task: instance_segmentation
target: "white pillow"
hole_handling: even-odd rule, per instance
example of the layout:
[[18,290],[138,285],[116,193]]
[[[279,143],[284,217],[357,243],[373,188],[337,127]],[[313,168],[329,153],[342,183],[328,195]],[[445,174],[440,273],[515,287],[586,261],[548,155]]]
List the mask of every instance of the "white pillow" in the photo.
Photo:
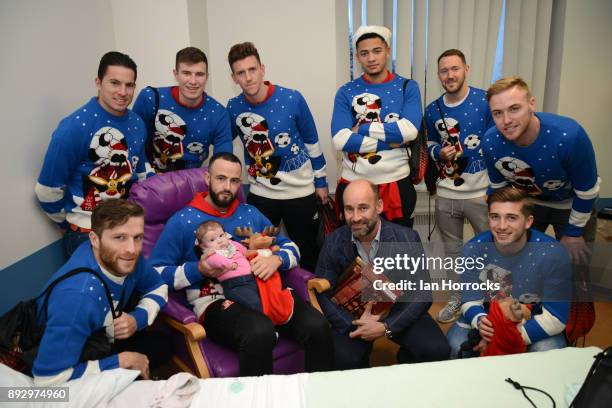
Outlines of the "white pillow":
[[33,378],[29,377],[21,372],[16,371],[9,367],[3,364],[0,364],[0,386],[5,387],[33,387]]
[[[60,405],[56,402],[30,404],[26,403],[11,403],[11,407],[27,407],[31,406],[56,408],[61,406],[91,408],[92,407],[102,407],[107,406],[110,400],[131,384],[140,373],[136,370],[119,369],[108,370],[94,374],[90,374],[78,379],[73,380],[58,386],[60,387],[69,387],[69,404]],[[5,387],[34,387],[33,379],[23,374],[12,369],[4,364],[0,364],[0,386]]]

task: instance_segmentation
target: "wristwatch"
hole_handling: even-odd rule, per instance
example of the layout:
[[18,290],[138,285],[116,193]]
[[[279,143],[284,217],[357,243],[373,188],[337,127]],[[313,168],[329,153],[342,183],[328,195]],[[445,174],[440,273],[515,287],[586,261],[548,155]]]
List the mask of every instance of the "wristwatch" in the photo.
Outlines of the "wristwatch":
[[385,322],[383,322],[385,328],[385,332],[384,335],[386,338],[391,339],[392,337],[392,332],[389,327],[387,323]]

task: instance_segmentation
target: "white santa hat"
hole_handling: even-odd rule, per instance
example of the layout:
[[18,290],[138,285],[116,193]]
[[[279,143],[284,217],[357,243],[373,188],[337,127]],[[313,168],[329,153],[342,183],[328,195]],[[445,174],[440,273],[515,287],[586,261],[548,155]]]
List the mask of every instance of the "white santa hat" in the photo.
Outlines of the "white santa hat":
[[356,45],[359,39],[366,34],[375,34],[383,38],[387,46],[391,47],[391,31],[387,28],[383,26],[376,26],[373,25],[369,26],[360,26],[353,34],[353,45],[356,50]]

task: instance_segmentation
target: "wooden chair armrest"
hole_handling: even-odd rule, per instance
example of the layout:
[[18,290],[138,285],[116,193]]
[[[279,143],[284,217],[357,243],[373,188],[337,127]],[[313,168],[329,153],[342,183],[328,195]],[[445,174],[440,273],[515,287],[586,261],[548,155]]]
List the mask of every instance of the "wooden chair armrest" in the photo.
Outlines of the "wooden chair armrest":
[[207,336],[205,330],[201,324],[193,322],[192,323],[184,324],[178,322],[170,317],[161,314],[163,321],[173,328],[179,331],[185,335],[190,341],[196,342],[202,340]]
[[322,313],[321,308],[316,296],[317,293],[322,293],[330,289],[331,285],[327,279],[321,278],[315,278],[309,280],[307,284],[308,291],[310,302],[312,306]]
[[309,280],[307,285],[309,290],[313,290],[317,293],[322,293],[330,289],[331,286],[330,283],[327,279],[321,278],[314,278]]

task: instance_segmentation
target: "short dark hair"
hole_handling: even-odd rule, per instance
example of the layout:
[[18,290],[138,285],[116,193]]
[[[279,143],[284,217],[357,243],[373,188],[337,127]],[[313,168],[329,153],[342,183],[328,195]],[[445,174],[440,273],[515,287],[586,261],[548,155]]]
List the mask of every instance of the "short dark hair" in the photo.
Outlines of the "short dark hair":
[[211,158],[208,165],[209,170],[217,160],[223,160],[228,161],[234,163],[238,163],[242,168],[242,163],[238,157],[232,153],[226,152],[218,152],[220,153],[215,153]]
[[527,195],[524,191],[518,189],[510,186],[495,190],[487,197],[487,204],[489,212],[493,203],[500,202],[522,202],[523,204],[521,210],[522,214],[527,217],[533,214],[534,205],[532,201]]
[[360,36],[355,42],[355,49],[357,50],[360,42],[368,39],[377,38],[381,39],[387,46],[390,46],[382,36],[376,33],[370,32],[371,33],[366,33]]
[[256,47],[252,42],[242,42],[244,43],[239,43],[232,46],[228,54],[228,62],[230,67],[233,73],[233,63],[240,60],[244,59],[250,56],[255,56],[259,64],[261,64],[260,56]]
[[185,63],[191,65],[203,62],[206,66],[208,70],[208,63],[206,55],[203,51],[198,48],[189,46],[180,50],[176,54],[175,63],[175,67],[178,71],[179,63]]
[[91,228],[100,238],[104,230],[111,229],[124,224],[131,218],[136,217],[144,217],[144,210],[140,205],[121,199],[111,199],[98,204],[92,213],[91,220]]
[[458,49],[449,49],[445,51],[438,57],[437,62],[438,66],[439,64],[441,59],[446,57],[453,56],[459,56],[465,66],[467,64],[465,56],[463,52]]
[[137,66],[135,62],[126,54],[121,53],[116,51],[110,51],[103,55],[99,63],[98,72],[98,77],[101,81],[106,73],[109,66],[122,66],[126,68],[131,69],[134,73],[134,80],[136,80],[137,74]]

